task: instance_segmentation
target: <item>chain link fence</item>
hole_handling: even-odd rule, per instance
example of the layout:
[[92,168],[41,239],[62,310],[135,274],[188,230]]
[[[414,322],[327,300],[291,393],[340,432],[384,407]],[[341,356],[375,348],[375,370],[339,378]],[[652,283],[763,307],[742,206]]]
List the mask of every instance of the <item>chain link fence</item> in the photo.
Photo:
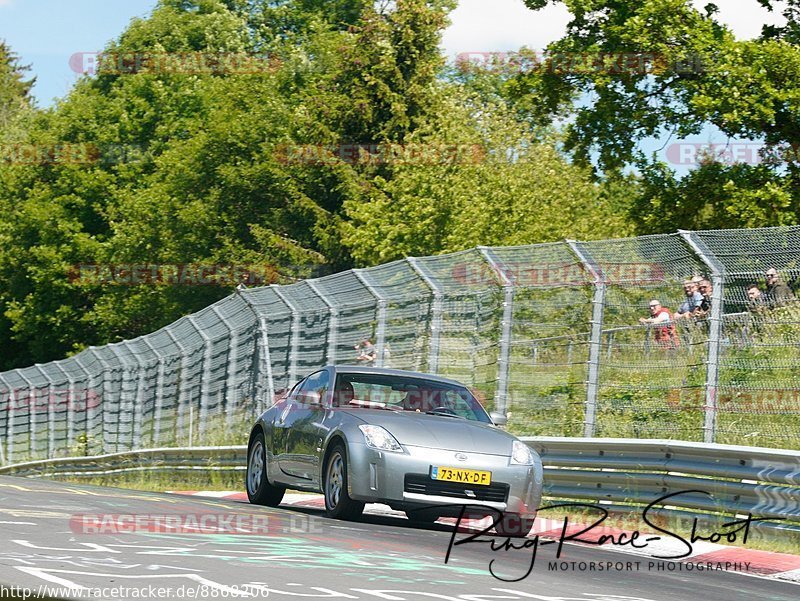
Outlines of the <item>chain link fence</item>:
[[[488,409],[508,413],[510,430],[521,435],[659,438],[800,449],[800,304],[794,298],[800,275],[800,226],[776,228],[693,232],[589,242],[570,241],[517,247],[479,248],[436,257],[414,258],[283,286],[242,289],[213,305],[144,337],[86,350],[68,359],[0,373],[0,462],[124,451],[155,446],[223,444],[245,440],[251,420],[293,383],[322,365],[355,363],[357,343],[369,338],[378,350],[374,365],[439,373],[466,382]],[[656,324],[641,323],[654,299],[673,313],[685,299],[683,283],[693,277],[710,280],[704,316]],[[767,289],[766,272],[777,269],[780,288]]]

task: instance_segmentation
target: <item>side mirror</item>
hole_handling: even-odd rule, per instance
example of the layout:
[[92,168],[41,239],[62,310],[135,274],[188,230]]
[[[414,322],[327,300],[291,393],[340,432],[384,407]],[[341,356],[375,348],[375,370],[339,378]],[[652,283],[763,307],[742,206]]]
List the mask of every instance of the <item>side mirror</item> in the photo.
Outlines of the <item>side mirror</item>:
[[505,414],[497,412],[493,412],[489,415],[492,421],[496,426],[502,427],[507,425],[507,418]]
[[322,406],[321,398],[318,392],[314,391],[307,391],[309,392],[304,392],[297,395],[296,400],[299,404],[306,406]]

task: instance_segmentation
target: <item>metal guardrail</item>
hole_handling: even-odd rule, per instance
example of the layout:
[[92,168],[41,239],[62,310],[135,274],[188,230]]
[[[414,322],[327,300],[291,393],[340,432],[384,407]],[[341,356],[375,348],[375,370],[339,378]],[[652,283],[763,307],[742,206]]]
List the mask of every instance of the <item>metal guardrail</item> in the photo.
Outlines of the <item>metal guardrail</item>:
[[[753,524],[753,530],[779,531],[800,535],[800,451],[787,451],[740,446],[657,440],[535,437],[521,438],[540,454],[545,468],[545,493],[547,497],[600,504],[612,514],[640,509],[668,494],[688,491],[670,499],[668,505],[653,508],[648,515],[695,518],[705,521],[751,513],[754,517],[781,518],[782,522]],[[0,475],[85,478],[142,471],[182,472],[189,470],[244,471],[246,462],[246,446],[162,448],[86,457],[65,458],[27,462],[0,468]]]
[[763,528],[800,531],[800,451],[778,450],[729,445],[653,440],[530,437],[522,439],[540,453],[545,469],[545,495],[552,497],[601,503],[611,511],[630,511],[632,506],[643,507],[668,494],[690,491],[671,498],[665,510],[653,510],[653,514],[693,515],[699,511],[705,518],[715,514],[752,514],[756,517],[778,518],[786,521],[756,525]]
[[179,472],[189,470],[239,471],[246,470],[246,446],[218,446],[214,447],[172,447],[132,451],[92,456],[70,457],[27,462],[0,467],[0,475],[10,475],[30,477],[53,477],[66,476],[78,478],[85,478],[142,471]]

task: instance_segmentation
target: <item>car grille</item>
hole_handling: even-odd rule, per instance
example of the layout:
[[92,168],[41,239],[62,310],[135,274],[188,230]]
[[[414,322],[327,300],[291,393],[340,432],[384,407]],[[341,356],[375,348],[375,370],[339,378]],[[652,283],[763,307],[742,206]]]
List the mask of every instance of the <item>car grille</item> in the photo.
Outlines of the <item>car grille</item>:
[[[405,475],[404,491],[410,493],[433,495],[451,497],[460,499],[496,502],[506,502],[509,490],[509,484],[496,483],[488,486],[472,485],[453,482],[433,480],[428,475],[409,474]],[[474,496],[467,494],[467,490],[472,491]]]

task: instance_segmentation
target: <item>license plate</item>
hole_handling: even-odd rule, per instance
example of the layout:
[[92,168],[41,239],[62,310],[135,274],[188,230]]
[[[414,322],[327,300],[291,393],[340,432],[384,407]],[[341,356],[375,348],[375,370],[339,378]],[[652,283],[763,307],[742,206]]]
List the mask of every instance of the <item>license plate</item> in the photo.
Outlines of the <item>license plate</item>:
[[491,481],[491,472],[487,471],[480,471],[467,469],[437,466],[431,467],[431,478],[435,480],[446,481],[477,485],[490,485]]

